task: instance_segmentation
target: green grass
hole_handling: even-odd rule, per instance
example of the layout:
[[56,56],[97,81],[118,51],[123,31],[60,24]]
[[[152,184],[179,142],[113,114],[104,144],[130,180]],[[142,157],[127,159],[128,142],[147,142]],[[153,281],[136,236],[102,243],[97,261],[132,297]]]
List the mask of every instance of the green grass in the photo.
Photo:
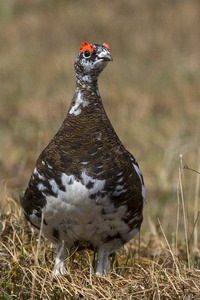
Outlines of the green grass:
[[[59,0],[29,0],[0,0],[0,130],[0,201],[2,232],[0,259],[1,291],[3,299],[29,299],[35,293],[37,300],[44,291],[44,299],[80,298],[81,292],[86,299],[112,298],[121,299],[158,298],[174,299],[188,297],[198,297],[199,293],[199,203],[199,174],[191,170],[200,171],[200,124],[199,120],[200,102],[200,67],[199,50],[200,46],[199,7],[199,0],[165,1],[153,0],[135,1]],[[138,263],[137,249],[138,243],[137,238],[127,246],[122,260],[120,251],[113,260],[114,268],[104,280],[91,275],[93,254],[85,252],[76,255],[69,262],[69,275],[56,282],[52,281],[51,271],[55,254],[49,243],[42,237],[37,263],[34,255],[37,250],[38,232],[31,229],[25,221],[18,206],[10,207],[8,199],[13,203],[18,203],[18,194],[26,188],[37,157],[57,131],[66,114],[75,89],[75,78],[73,68],[73,63],[78,53],[80,44],[85,41],[97,43],[107,42],[111,47],[111,51],[114,61],[110,63],[101,75],[99,81],[100,91],[106,111],[115,129],[125,146],[137,159],[144,177],[147,190],[147,204],[144,211],[144,220],[141,231],[141,263]],[[130,257],[132,267],[126,267]],[[184,165],[193,170],[184,169]]]

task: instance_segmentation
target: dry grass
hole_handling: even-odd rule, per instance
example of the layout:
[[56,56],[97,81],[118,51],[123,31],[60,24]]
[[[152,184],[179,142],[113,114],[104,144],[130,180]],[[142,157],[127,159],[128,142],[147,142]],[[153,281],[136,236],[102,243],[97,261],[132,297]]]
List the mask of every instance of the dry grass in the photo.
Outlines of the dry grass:
[[[30,299],[30,295],[35,298],[58,299],[100,298],[133,299],[145,298],[150,299],[169,298],[191,299],[199,296],[199,238],[200,150],[200,124],[199,120],[200,102],[200,54],[199,0],[166,1],[154,0],[135,1],[77,0],[17,0],[0,0],[0,79],[1,83],[0,96],[0,209],[5,212],[1,216],[2,232],[0,274],[2,299]],[[144,220],[141,232],[141,260],[138,264],[137,249],[137,239],[124,249],[124,256],[119,252],[113,268],[104,280],[91,275],[92,254],[85,252],[75,255],[68,263],[69,276],[53,281],[51,273],[54,251],[42,237],[37,265],[35,259],[38,242],[38,231],[32,232],[22,216],[18,206],[7,205],[9,198],[12,203],[18,202],[18,193],[25,189],[38,155],[56,132],[65,116],[74,91],[75,85],[73,63],[81,43],[86,40],[93,42],[107,42],[111,47],[111,52],[114,60],[101,75],[99,85],[104,105],[113,125],[122,141],[139,162],[147,189],[147,203],[144,213]]]
[[75,253],[70,257],[66,259],[67,275],[53,277],[52,272],[55,252],[50,243],[28,224],[24,219],[22,215],[21,210],[12,199],[8,199],[10,208],[8,213],[1,216],[0,276],[0,291],[1,299],[105,299],[198,299],[200,296],[200,255],[199,251],[194,252],[185,245],[180,245],[177,249],[174,244],[170,245],[163,231],[163,237],[160,237],[154,225],[150,223],[152,230],[151,238],[148,245],[142,240],[140,248],[140,258],[137,253],[138,245],[137,239],[133,244],[130,243],[111,257],[110,264],[110,270],[105,278],[95,276],[93,272],[95,261],[93,253],[85,251]]

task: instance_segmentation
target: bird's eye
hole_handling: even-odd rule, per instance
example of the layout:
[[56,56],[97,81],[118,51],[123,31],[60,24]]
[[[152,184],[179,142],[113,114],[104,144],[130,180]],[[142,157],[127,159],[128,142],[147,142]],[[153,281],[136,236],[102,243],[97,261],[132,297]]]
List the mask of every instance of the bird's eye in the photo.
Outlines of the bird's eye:
[[86,52],[85,50],[83,54],[85,58],[89,58],[91,56],[91,52],[88,50],[86,50]]

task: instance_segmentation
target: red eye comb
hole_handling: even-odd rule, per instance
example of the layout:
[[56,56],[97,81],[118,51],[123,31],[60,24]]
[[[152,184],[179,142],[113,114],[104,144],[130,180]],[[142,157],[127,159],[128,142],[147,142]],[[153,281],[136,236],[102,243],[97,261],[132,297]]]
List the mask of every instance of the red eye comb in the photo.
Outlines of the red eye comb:
[[107,43],[103,43],[104,46],[108,48],[108,49],[110,53],[110,47]]
[[85,52],[83,51],[89,50],[90,52],[94,52],[94,47],[90,44],[87,43],[89,42],[85,42],[81,44],[80,48],[81,52]]

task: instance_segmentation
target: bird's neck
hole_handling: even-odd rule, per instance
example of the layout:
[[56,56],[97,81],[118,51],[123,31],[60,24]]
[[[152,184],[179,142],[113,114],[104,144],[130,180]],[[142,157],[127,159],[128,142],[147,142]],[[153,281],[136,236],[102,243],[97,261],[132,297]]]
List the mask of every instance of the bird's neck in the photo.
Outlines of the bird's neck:
[[90,106],[100,107],[98,108],[102,107],[102,103],[98,88],[97,78],[91,77],[90,75],[86,75],[81,77],[76,77],[76,88],[74,96],[71,104],[70,111],[74,114],[80,115],[78,113],[82,107],[82,111],[86,111],[88,107],[91,111],[92,107]]
[[76,74],[76,90],[82,91],[86,90],[89,91],[93,90],[98,90],[98,86],[97,81],[98,81],[98,77],[90,74],[80,75],[81,74]]
[[[107,119],[100,95],[98,89],[97,78],[95,79],[88,76],[83,76],[85,77],[76,78],[76,88],[75,93],[70,106],[68,113],[68,117],[77,119],[78,118],[84,119],[87,120],[89,114],[90,115],[96,115],[98,112],[98,116],[103,115],[105,119]],[[68,118],[66,119],[69,120]]]
[[90,132],[90,135],[95,134],[97,129],[104,137],[109,136],[113,138],[115,136],[118,140],[118,138],[110,122],[104,109],[98,88],[97,80],[86,80],[86,78],[80,78],[76,82],[76,90],[73,98],[66,118],[63,124],[64,131],[66,127],[71,126],[78,137],[82,136],[84,132],[87,136]]

